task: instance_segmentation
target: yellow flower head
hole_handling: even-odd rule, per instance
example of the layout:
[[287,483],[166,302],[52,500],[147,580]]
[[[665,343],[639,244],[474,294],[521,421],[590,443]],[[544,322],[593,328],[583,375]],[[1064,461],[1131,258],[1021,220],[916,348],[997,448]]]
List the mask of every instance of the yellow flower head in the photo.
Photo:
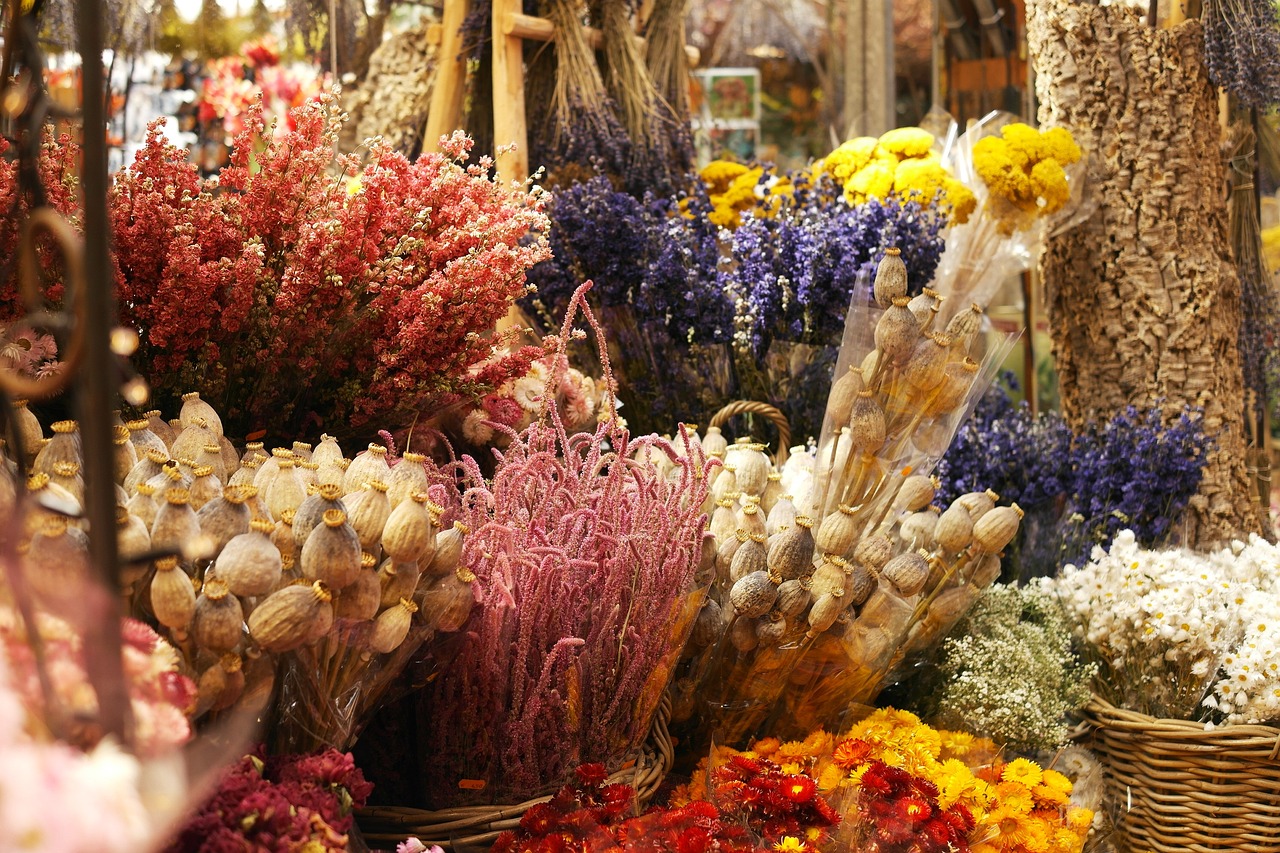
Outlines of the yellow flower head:
[[1087,834],[1091,827],[1094,819],[1094,814],[1092,810],[1081,808],[1069,808],[1067,814],[1067,826],[1078,834],[1083,835]]
[[881,136],[879,140],[879,146],[901,159],[922,157],[929,153],[935,138],[929,133],[918,127],[904,127],[891,130]]
[[1048,839],[1048,850],[1052,853],[1081,853],[1085,839],[1068,828],[1058,827],[1053,830]]
[[1045,214],[1057,212],[1062,209],[1070,198],[1070,192],[1065,171],[1056,160],[1043,160],[1033,166],[1031,172],[1031,190],[1039,203],[1043,200],[1043,210]]
[[781,745],[781,741],[773,736],[756,741],[753,745],[754,751],[759,755],[766,758],[773,755],[778,750]]
[[951,219],[958,224],[965,224],[976,209],[977,203],[976,197],[969,187],[953,177],[948,176],[944,182],[947,203],[951,210]]
[[1027,788],[1031,788],[1041,783],[1043,779],[1043,772],[1039,765],[1025,758],[1018,758],[1004,766],[1001,777],[1004,782],[1014,782],[1022,785]]
[[1067,776],[1058,771],[1051,769],[1045,769],[1043,772],[1042,785],[1053,788],[1069,795],[1073,789],[1073,783]]
[[860,137],[845,142],[829,154],[822,162],[822,170],[831,175],[838,182],[842,184],[869,163],[877,146],[877,139],[870,137]]
[[942,746],[942,758],[961,758],[968,754],[975,740],[974,735],[966,732],[948,731],[939,732]]
[[799,853],[807,848],[805,843],[798,838],[791,836],[784,836],[780,842],[774,844],[773,849],[779,853]]
[[1050,129],[1042,134],[1042,149],[1046,158],[1055,160],[1063,166],[1071,165],[1079,161],[1082,155],[1081,150],[1069,131],[1064,128],[1059,127]]
[[1032,793],[1027,787],[1015,782],[1001,782],[996,787],[996,796],[999,807],[1007,809],[1022,814],[1029,814],[1032,810],[1034,803]]
[[989,841],[1006,850],[1024,845],[1034,837],[1034,823],[1029,816],[1003,807],[993,810],[984,817],[980,825],[990,833]]
[[700,176],[704,183],[708,185],[709,192],[716,194],[725,192],[734,180],[748,171],[748,167],[736,162],[725,160],[713,160],[701,169]]
[[870,198],[883,199],[892,192],[894,184],[894,168],[879,163],[871,163],[852,175],[843,185],[846,193],[854,203],[863,203]]
[[1037,803],[1045,806],[1054,807],[1059,807],[1067,805],[1070,801],[1069,792],[1063,791],[1045,784],[1033,787],[1032,792]]
[[938,798],[939,806],[944,809],[949,808],[974,790],[976,780],[971,771],[964,763],[954,759],[948,759],[940,764],[931,779],[939,790]]
[[1059,127],[1043,133],[1020,122],[1002,127],[1001,135],[983,138],[973,148],[973,166],[990,190],[989,203],[992,216],[999,222],[1000,230],[1007,234],[1029,225],[1034,218],[1061,210],[1069,200],[1070,192],[1064,167],[1077,162],[1082,154],[1068,131]]
[[824,792],[829,792],[834,790],[843,782],[846,777],[845,771],[837,765],[833,764],[829,764],[819,775],[818,781],[818,788]]

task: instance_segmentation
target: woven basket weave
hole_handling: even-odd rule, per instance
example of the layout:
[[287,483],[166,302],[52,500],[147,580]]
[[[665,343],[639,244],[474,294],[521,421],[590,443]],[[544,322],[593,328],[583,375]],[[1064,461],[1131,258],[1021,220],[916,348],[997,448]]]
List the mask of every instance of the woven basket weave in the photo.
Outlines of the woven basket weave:
[[1115,707],[1096,697],[1085,710],[1086,721],[1092,726],[1091,744],[1104,762],[1108,799],[1116,811],[1117,830],[1123,840],[1122,848],[1137,853],[1207,853],[1211,851],[1238,851],[1242,853],[1280,853],[1280,728],[1256,725],[1237,725],[1206,731],[1203,724],[1180,720],[1159,719]]
[[[435,811],[398,807],[371,807],[358,811],[357,821],[364,839],[371,842],[396,844],[409,836],[415,836],[428,846],[437,845],[447,849],[488,848],[501,832],[517,827],[522,816],[531,806],[551,800],[552,793],[519,804],[464,807]],[[644,808],[658,790],[674,762],[674,745],[668,730],[672,707],[669,695],[664,694],[657,710],[646,741],[632,763],[611,775],[606,782],[630,784],[635,790],[639,807]]]
[[789,453],[791,438],[791,429],[788,419],[782,411],[770,404],[747,400],[739,400],[727,404],[711,418],[710,426],[721,427],[731,418],[741,415],[757,415],[762,417],[773,425],[778,433],[778,441],[775,454],[775,461],[779,466],[785,462]]

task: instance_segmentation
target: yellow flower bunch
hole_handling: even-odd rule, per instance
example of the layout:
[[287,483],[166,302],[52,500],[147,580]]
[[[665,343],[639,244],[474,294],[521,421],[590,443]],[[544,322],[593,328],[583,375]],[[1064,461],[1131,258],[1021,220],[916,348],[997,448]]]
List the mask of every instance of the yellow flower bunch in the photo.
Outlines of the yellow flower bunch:
[[947,171],[932,148],[934,137],[917,126],[893,129],[879,138],[861,137],[847,141],[813,166],[815,172],[828,174],[843,187],[847,200],[853,204],[861,204],[871,199],[886,199],[892,196],[929,202],[936,200],[948,209],[953,222],[965,223],[976,207],[976,199],[971,191]]
[[980,140],[973,148],[974,169],[990,189],[988,206],[1004,235],[1026,227],[1037,217],[1060,211],[1069,200],[1070,194],[1065,168],[1079,161],[1082,153],[1068,130],[1059,127],[1042,132],[1021,123],[1013,123],[1002,128],[1000,136],[989,136]]
[[1263,247],[1264,268],[1274,273],[1280,271],[1280,224],[1262,230],[1261,235]]
[[742,214],[749,212],[757,216],[771,216],[777,213],[783,202],[794,193],[794,188],[788,176],[779,176],[771,169],[766,180],[764,167],[750,167],[733,161],[715,160],[704,166],[699,175],[706,186],[713,209],[708,216],[711,222],[721,227],[732,229],[740,225]]

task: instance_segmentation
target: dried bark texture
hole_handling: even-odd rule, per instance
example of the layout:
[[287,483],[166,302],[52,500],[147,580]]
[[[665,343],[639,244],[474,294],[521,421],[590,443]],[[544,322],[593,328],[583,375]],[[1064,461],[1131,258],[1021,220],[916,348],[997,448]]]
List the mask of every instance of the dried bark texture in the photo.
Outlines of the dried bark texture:
[[394,35],[381,45],[370,58],[368,75],[346,104],[352,118],[347,126],[354,129],[356,143],[378,135],[408,157],[421,151],[421,138],[429,105],[436,61],[436,49],[428,43],[426,27]]
[[1206,430],[1217,437],[1198,493],[1187,513],[1185,544],[1203,549],[1261,528],[1259,513],[1251,502],[1243,427],[1243,381],[1237,341],[1241,318],[1240,283],[1231,259],[1216,93],[1208,81],[1202,59],[1203,33],[1197,20],[1164,31],[1148,27],[1132,8],[1071,3],[1064,0],[1032,0],[1028,5],[1028,40],[1037,78],[1041,124],[1068,127],[1091,155],[1089,185],[1099,209],[1081,226],[1049,241],[1041,261],[1065,415],[1074,427],[1106,418],[1129,404],[1148,409],[1161,402],[1169,420],[1191,405],[1204,409]]

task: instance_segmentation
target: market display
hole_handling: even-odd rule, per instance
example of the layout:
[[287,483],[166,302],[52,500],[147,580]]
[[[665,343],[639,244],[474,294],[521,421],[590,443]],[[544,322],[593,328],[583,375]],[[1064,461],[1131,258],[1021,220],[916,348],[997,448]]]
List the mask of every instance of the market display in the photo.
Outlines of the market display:
[[[494,851],[498,853],[1198,853],[1220,849],[1280,853],[1280,560],[1270,494],[1280,312],[1271,193],[1280,13],[1269,1],[1166,8],[1032,0],[1025,14],[1041,125],[1004,111],[843,135],[828,102],[830,142],[800,165],[728,153],[760,129],[754,68],[699,68],[689,29],[708,34],[723,10],[676,2],[448,0],[435,12],[290,1],[278,28],[261,2],[239,49],[211,2],[199,14],[201,55],[170,70],[180,111],[126,132],[140,44],[179,37],[174,10],[160,3],[153,32],[128,4],[5,3],[0,199],[0,849],[19,851]],[[105,68],[47,69],[51,46],[98,55],[98,9],[121,35]],[[82,108],[112,129],[100,139],[52,96],[102,84],[113,96]],[[1045,383],[1034,355],[1041,287],[1057,384]],[[510,127],[531,155],[531,178],[511,180]],[[107,172],[105,147],[117,132],[129,155]],[[426,140],[444,110],[460,127]]]

